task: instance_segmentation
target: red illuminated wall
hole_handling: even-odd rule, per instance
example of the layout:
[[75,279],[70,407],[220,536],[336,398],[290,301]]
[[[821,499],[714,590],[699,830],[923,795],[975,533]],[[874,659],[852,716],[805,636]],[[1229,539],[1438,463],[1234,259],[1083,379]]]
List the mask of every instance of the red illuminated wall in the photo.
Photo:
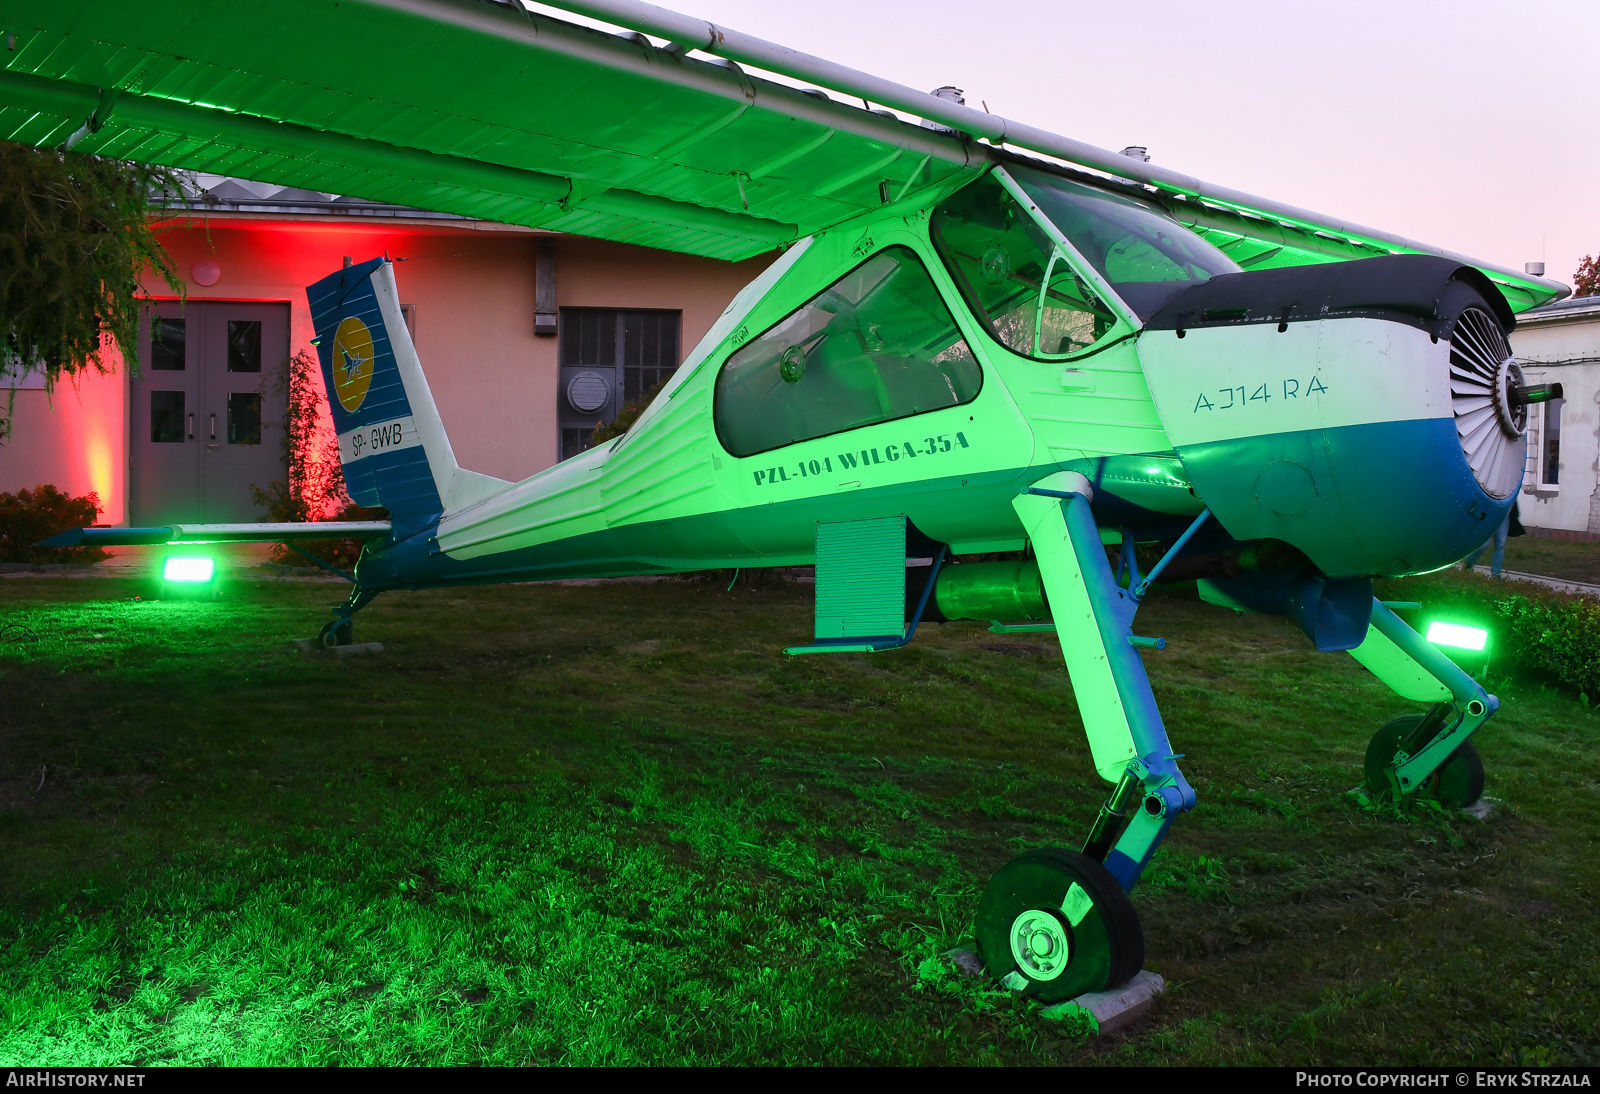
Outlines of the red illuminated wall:
[[[160,234],[193,299],[287,301],[291,306],[290,351],[311,350],[312,327],[304,287],[339,268],[347,255],[357,263],[386,252],[394,259],[402,304],[416,305],[416,346],[458,459],[469,468],[515,482],[547,467],[557,459],[557,339],[534,337],[534,232],[499,225],[336,218],[213,214],[208,221],[173,222]],[[49,481],[76,494],[93,488],[102,494],[107,524],[125,522],[128,466],[126,380],[120,368],[115,376],[84,380],[79,391],[61,390],[48,410],[43,392],[19,391],[13,439],[0,453],[0,491]],[[558,305],[682,309],[684,351],[695,345],[736,293],[766,267],[770,257],[733,264],[572,237],[557,237]],[[196,262],[213,259],[222,272],[215,284],[201,287],[193,276]],[[145,290],[158,299],[174,295],[159,279],[146,277]]]
[[0,493],[51,483],[75,496],[94,491],[101,497],[102,523],[125,523],[127,499],[126,386],[119,357],[114,350],[107,353],[107,362],[116,366],[112,374],[86,376],[75,383],[67,380],[52,394],[39,389],[16,391],[11,436],[0,450]]

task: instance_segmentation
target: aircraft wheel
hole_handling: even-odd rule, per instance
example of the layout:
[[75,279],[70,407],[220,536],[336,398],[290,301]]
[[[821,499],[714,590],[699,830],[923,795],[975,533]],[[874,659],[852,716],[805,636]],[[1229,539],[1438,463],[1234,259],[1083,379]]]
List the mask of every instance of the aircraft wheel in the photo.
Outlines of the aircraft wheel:
[[322,647],[328,648],[353,644],[353,622],[348,618],[342,618],[331,621],[323,627],[319,634],[319,642]]
[[[1472,742],[1468,739],[1435,772],[1420,790],[1443,805],[1454,808],[1464,808],[1478,801],[1484,790],[1484,770],[1480,756]],[[1385,771],[1404,737],[1422,720],[1423,715],[1413,714],[1395,718],[1379,729],[1368,744],[1364,766],[1366,791],[1375,796],[1388,793],[1390,788]]]
[[1048,1004],[1063,1001],[1086,992],[1103,990],[1130,980],[1144,965],[1144,939],[1136,912],[1122,887],[1101,863],[1072,850],[1044,848],[1028,851],[1009,862],[994,875],[981,898],[976,924],[977,949],[989,972],[1008,986]]

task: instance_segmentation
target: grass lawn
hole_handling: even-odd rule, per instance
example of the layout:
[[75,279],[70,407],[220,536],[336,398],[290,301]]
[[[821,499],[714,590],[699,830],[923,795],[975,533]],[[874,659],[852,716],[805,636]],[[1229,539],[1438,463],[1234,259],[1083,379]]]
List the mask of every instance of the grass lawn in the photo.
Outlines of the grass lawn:
[[991,635],[976,623],[926,627],[899,653],[788,659],[780,647],[810,637],[810,587],[746,590],[692,582],[514,587],[385,595],[358,618],[358,639],[383,641],[387,653],[341,660],[293,652],[286,639],[316,633],[340,585],[245,579],[214,605],[132,598],[149,591],[132,580],[24,578],[0,585],[0,1064],[845,1062],[1146,1063],[1600,1062],[1600,913],[1598,720],[1569,695],[1496,678],[1505,707],[1477,738],[1502,813],[1489,821],[1369,815],[1347,800],[1368,737],[1386,718],[1410,710],[1344,655],[1318,655],[1288,621],[1220,612],[1185,592],[1158,593],[1143,607],[1139,629],[1171,643],[1145,660],[1198,798],[1136,890],[1152,967],[1172,985],[1150,1017],[1125,1033],[1090,1039],[929,958],[967,940],[978,894],[991,872],[1024,847],[1079,844],[1102,797],[1053,638]]
[[[1504,569],[1596,584],[1600,584],[1600,543],[1580,542],[1522,536],[1508,539],[1503,564]],[[1480,561],[1480,565],[1488,565],[1491,557],[1486,553]]]

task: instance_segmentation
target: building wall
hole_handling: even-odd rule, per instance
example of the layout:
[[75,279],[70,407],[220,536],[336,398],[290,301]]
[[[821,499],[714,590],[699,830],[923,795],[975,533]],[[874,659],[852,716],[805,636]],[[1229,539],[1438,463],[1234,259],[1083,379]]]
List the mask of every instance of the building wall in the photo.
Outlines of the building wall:
[[[298,219],[254,214],[223,214],[166,229],[161,236],[193,300],[289,301],[291,308],[290,351],[314,352],[305,286],[338,269],[347,255],[356,263],[386,252],[397,260],[396,275],[402,303],[415,306],[415,342],[458,460],[466,468],[517,482],[555,463],[559,450],[557,399],[559,338],[534,337],[535,239],[550,236],[519,228],[463,222],[401,222],[325,216]],[[74,390],[63,387],[50,403],[42,391],[18,390],[12,439],[0,452],[0,491],[51,481],[64,490],[100,492],[106,523],[125,523],[128,464],[126,376],[120,365],[115,376],[87,378]],[[557,236],[557,306],[681,309],[683,351],[695,346],[737,292],[772,261],[767,256],[735,264],[580,238]],[[212,286],[195,281],[195,265],[205,259],[215,260],[222,273]],[[145,290],[155,298],[174,296],[160,278],[145,277]]]
[[[119,354],[113,348],[106,353],[106,363],[114,370],[106,374],[88,374],[75,381],[63,381],[52,394],[40,389],[22,389],[15,391],[10,436],[0,448],[0,492],[13,492],[49,483],[74,496],[94,492],[100,497],[102,523],[125,523],[127,515],[127,389]],[[0,389],[0,398],[10,398],[10,389]]]
[[[1541,420],[1536,406],[1529,434],[1530,466],[1519,503],[1522,523],[1537,527],[1600,532],[1600,380],[1600,308],[1593,313],[1560,318],[1522,316],[1510,342],[1529,383],[1561,382],[1566,395],[1561,409],[1560,482],[1555,488],[1541,484],[1538,446],[1542,445]],[[1590,360],[1560,364],[1550,362],[1576,359]]]

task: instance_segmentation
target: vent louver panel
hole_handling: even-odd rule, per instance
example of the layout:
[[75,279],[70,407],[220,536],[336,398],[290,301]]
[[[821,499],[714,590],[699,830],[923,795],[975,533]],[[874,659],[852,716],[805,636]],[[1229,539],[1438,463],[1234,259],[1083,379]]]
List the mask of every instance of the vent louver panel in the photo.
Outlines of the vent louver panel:
[[1510,393],[1524,381],[1497,318],[1480,308],[1469,307],[1459,317],[1452,332],[1449,358],[1453,412],[1462,448],[1478,482],[1492,497],[1505,498],[1518,489],[1524,472],[1526,407],[1512,404]]

